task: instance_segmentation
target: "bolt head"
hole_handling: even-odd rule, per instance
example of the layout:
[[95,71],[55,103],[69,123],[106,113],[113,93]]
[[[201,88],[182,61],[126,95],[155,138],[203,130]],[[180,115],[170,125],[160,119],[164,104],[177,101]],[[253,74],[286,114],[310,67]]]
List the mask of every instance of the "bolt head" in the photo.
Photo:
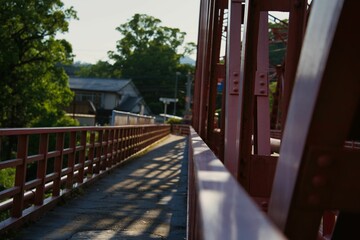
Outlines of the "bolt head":
[[320,196],[317,194],[310,194],[307,199],[308,204],[313,205],[319,205],[320,203]]
[[323,156],[319,156],[318,160],[317,158],[317,163],[319,167],[327,167],[331,165],[333,161],[333,158],[327,155],[321,155]]
[[314,187],[321,187],[325,186],[327,182],[327,178],[325,176],[321,175],[316,175],[318,176],[314,176],[312,179],[312,183]]

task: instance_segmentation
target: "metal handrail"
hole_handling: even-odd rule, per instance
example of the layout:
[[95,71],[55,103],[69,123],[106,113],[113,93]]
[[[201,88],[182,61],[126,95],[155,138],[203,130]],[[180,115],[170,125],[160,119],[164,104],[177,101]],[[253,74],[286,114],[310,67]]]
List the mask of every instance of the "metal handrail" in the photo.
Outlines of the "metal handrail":
[[262,212],[256,205],[250,197],[232,176],[222,163],[214,154],[194,130],[191,128],[189,143],[189,189],[188,202],[189,206],[188,227],[188,239],[205,239],[203,240],[218,239],[236,240],[241,239],[286,239],[283,235]]
[[[53,207],[63,196],[68,194],[77,188],[91,182],[110,170],[144,150],[156,142],[170,134],[170,125],[163,124],[159,125],[146,125],[107,127],[81,127],[59,128],[35,128],[13,129],[0,129],[0,143],[6,138],[12,136],[16,140],[14,144],[17,149],[13,158],[0,160],[0,170],[11,168],[16,169],[14,186],[0,192],[0,213],[10,212],[9,218],[0,222],[0,232],[15,228],[28,221],[33,219]],[[26,179],[27,168],[31,164],[36,164],[36,174],[35,179]],[[39,142],[31,142],[38,150],[36,154],[29,153],[29,140],[36,136]],[[50,147],[50,136],[52,136],[52,142]],[[0,148],[0,152],[6,150]],[[49,164],[54,165],[49,168]]]

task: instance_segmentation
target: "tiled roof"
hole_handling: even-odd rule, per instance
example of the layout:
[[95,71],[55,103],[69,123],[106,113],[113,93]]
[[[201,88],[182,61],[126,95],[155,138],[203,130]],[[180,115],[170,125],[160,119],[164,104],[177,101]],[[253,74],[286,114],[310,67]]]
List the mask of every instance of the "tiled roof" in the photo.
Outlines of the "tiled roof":
[[78,78],[70,77],[69,81],[71,89],[82,90],[102,91],[105,92],[117,92],[119,91],[127,85],[132,80],[128,79],[110,79],[88,78]]
[[126,99],[120,103],[120,104],[117,108],[122,111],[129,112],[131,112],[138,102],[142,100],[142,97],[138,97],[126,96]]

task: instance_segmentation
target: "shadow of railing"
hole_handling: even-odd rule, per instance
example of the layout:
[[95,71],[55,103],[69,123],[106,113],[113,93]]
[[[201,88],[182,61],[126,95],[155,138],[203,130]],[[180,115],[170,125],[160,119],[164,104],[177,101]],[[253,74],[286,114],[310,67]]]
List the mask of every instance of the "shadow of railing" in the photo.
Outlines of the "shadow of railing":
[[84,193],[62,206],[57,207],[54,211],[48,212],[39,222],[24,229],[18,239],[24,236],[32,236],[26,239],[90,239],[94,238],[119,239],[155,239],[159,238],[182,239],[186,238],[186,222],[187,168],[186,161],[187,144],[185,137],[173,136],[177,139],[170,141],[165,141],[159,146],[140,157],[124,163],[121,168],[113,169],[110,175],[89,186]]
[[170,133],[170,125],[137,125],[137,126],[103,127],[51,128],[11,129],[0,129],[0,143],[6,142],[8,137],[12,137],[12,144],[7,144],[14,147],[8,149],[0,148],[0,151],[9,151],[12,158],[0,159],[0,170],[14,169],[15,173],[14,185],[0,192],[0,213],[5,217],[8,213],[8,218],[0,222],[0,231],[3,232],[20,226],[27,221],[35,219],[56,205],[63,196],[69,195],[72,191],[93,181],[121,163],[144,150]]

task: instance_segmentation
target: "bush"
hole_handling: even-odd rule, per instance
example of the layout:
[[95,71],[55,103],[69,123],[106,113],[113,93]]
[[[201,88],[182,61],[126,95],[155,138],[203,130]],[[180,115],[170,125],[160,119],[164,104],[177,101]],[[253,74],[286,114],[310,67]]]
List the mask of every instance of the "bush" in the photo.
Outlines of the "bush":
[[183,122],[183,120],[182,119],[170,118],[165,122],[168,124],[182,124]]

